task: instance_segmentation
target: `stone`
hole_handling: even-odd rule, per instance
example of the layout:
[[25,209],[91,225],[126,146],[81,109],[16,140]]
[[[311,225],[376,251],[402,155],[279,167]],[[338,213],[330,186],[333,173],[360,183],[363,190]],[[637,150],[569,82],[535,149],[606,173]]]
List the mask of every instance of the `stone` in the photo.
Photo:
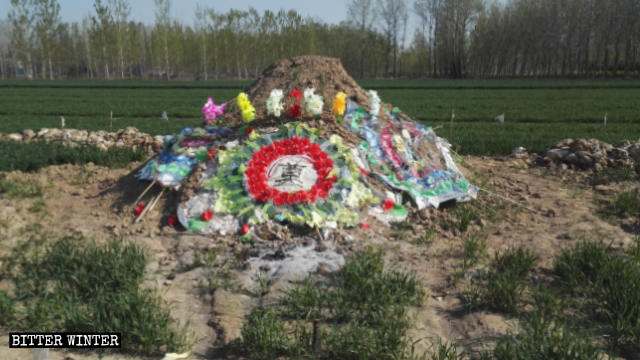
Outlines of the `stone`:
[[23,132],[23,140],[26,141],[30,141],[35,138],[37,134],[32,130],[30,129],[25,129]]
[[13,141],[21,142],[23,140],[23,136],[21,134],[17,133],[12,133],[7,135],[7,139]]
[[547,151],[546,156],[552,161],[560,161],[566,157],[570,152],[568,149],[549,149],[551,150]]

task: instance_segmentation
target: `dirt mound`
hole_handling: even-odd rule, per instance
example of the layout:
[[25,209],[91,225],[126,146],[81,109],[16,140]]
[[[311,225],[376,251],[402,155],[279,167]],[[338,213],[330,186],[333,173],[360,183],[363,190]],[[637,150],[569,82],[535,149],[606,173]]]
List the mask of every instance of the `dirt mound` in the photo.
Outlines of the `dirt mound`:
[[[282,59],[277,61],[263,71],[256,81],[245,91],[256,110],[256,120],[251,124],[255,127],[267,126],[279,124],[280,120],[267,115],[265,102],[273,89],[281,89],[285,94],[284,104],[286,113],[281,117],[285,122],[297,120],[287,115],[286,110],[294,103],[288,95],[292,89],[297,88],[302,91],[307,88],[315,88],[317,94],[322,95],[324,102],[323,114],[318,118],[324,122],[314,121],[310,118],[303,116],[302,121],[314,122],[326,131],[325,122],[331,124],[336,123],[336,117],[331,111],[333,100],[338,92],[344,92],[349,98],[368,110],[369,108],[367,91],[358,85],[354,79],[347,73],[339,59],[321,56],[300,56],[287,59]],[[235,98],[227,102],[227,109],[222,120],[233,125],[238,125],[242,124]],[[382,104],[382,108],[392,108],[387,104]],[[381,112],[380,121],[385,117]]]

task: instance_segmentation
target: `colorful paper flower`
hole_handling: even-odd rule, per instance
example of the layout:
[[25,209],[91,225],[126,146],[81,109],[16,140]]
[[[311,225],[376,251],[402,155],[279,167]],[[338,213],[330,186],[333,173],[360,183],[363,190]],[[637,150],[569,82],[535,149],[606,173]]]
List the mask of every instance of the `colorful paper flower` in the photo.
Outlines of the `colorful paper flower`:
[[335,97],[333,103],[332,110],[336,115],[340,116],[344,115],[344,114],[346,107],[346,94],[342,92],[338,92]]
[[204,221],[210,221],[213,217],[213,211],[209,209],[210,210],[207,210],[201,214],[201,220]]
[[244,134],[248,137],[254,130],[255,129],[251,127],[247,127],[245,130]]
[[360,224],[361,229],[369,229],[372,227],[368,224],[363,222],[361,223]]
[[301,94],[302,94],[299,89],[295,88],[290,91],[290,97],[294,98],[298,100],[300,100]]
[[315,94],[315,88],[308,88],[304,90],[305,110],[315,116],[322,114],[323,102],[321,95]]
[[289,110],[288,115],[295,118],[300,118],[302,114],[301,112],[301,108],[299,104],[295,104],[291,106]]
[[[320,198],[326,198],[334,183],[337,179],[337,175],[331,175],[334,163],[317,143],[313,143],[306,137],[292,137],[271,144],[255,152],[250,160],[244,173],[248,190],[254,201],[261,202],[272,200],[275,205],[282,205],[299,203],[314,202]],[[268,185],[266,173],[270,165],[279,158],[288,155],[304,155],[311,159],[317,178],[316,183],[307,191],[302,190],[292,193],[280,191]]]
[[214,103],[212,97],[209,97],[207,101],[202,109],[202,114],[206,116],[204,122],[209,125],[214,123],[217,116],[223,115],[226,104],[223,104],[219,106]]
[[278,89],[273,89],[270,94],[266,101],[266,109],[268,115],[272,115],[279,118],[284,110],[284,106],[282,102],[284,96],[282,90]]
[[168,226],[174,227],[178,220],[178,217],[176,215],[172,215],[167,221]]
[[388,212],[392,210],[395,206],[395,204],[393,200],[389,198],[388,198],[383,202],[382,206],[384,210]]
[[139,203],[134,211],[133,211],[136,216],[139,216],[143,211],[145,207],[146,206],[142,203]]
[[253,121],[255,118],[255,109],[250,103],[247,93],[241,92],[237,97],[237,103],[241,111],[241,114],[244,122],[248,123]]
[[241,235],[246,235],[249,231],[250,227],[248,223],[245,223],[242,228],[241,231]]

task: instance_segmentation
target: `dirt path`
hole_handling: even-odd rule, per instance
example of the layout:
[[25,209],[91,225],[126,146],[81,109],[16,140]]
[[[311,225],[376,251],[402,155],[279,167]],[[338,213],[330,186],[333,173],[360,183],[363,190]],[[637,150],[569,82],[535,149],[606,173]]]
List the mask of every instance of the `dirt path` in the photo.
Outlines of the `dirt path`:
[[[147,285],[157,287],[164,299],[168,301],[176,318],[189,323],[196,340],[191,359],[210,359],[219,357],[215,347],[239,337],[244,315],[256,304],[274,302],[289,283],[283,279],[273,280],[270,293],[261,298],[255,293],[255,270],[246,263],[259,250],[237,243],[234,237],[208,238],[189,234],[164,225],[174,211],[175,195],[169,195],[141,223],[133,224],[132,202],[146,185],[135,180],[127,169],[113,170],[89,165],[84,167],[65,165],[48,167],[35,174],[9,173],[6,178],[11,181],[37,181],[44,189],[44,207],[37,206],[38,198],[9,198],[0,194],[0,256],[7,256],[16,242],[45,236],[51,241],[67,235],[75,235],[98,241],[121,238],[132,241],[147,250],[150,255]],[[460,298],[462,287],[453,285],[453,274],[461,265],[462,239],[474,233],[486,235],[487,257],[516,245],[523,245],[538,255],[537,268],[550,268],[553,254],[583,238],[607,240],[615,246],[627,246],[633,242],[633,235],[597,217],[593,191],[587,187],[548,175],[543,168],[519,169],[508,159],[468,157],[468,176],[491,191],[513,199],[535,209],[535,213],[495,199],[482,192],[474,206],[479,215],[463,233],[444,228],[443,221],[456,217],[455,208],[414,212],[403,230],[384,228],[373,223],[370,230],[353,229],[336,235],[338,253],[348,254],[352,250],[372,245],[388,248],[385,260],[392,266],[417,272],[428,292],[423,306],[414,310],[416,321],[410,336],[422,340],[416,347],[423,352],[436,337],[458,342],[466,347],[474,347],[514,328],[516,321],[483,311],[463,313]],[[202,283],[208,276],[206,266],[191,268],[196,253],[205,253],[217,252],[216,262],[229,264],[229,285],[210,294],[203,294]],[[8,350],[6,334],[0,337],[0,359],[25,359],[25,350]],[[93,356],[51,351],[49,359],[89,359]],[[126,356],[112,355],[104,359],[133,359]],[[276,248],[281,242],[274,241],[271,245]],[[308,234],[301,241],[311,241]]]

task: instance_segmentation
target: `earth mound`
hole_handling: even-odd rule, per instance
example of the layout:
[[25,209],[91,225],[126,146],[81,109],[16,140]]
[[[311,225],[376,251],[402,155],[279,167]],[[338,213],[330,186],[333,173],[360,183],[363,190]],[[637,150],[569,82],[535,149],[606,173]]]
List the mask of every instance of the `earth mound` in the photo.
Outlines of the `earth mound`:
[[[267,67],[251,86],[246,91],[256,111],[256,120],[250,124],[255,127],[267,126],[279,124],[279,120],[267,115],[265,103],[272,89],[282,89],[285,93],[285,112],[293,103],[287,93],[295,88],[302,90],[312,88],[323,97],[325,104],[322,114],[318,117],[320,121],[307,118],[301,119],[325,129],[328,132],[338,132],[343,136],[345,132],[331,126],[336,123],[336,116],[331,110],[331,102],[339,91],[345,93],[349,99],[360,105],[369,111],[370,107],[368,103],[369,96],[367,91],[361,87],[357,83],[347,72],[339,59],[322,56],[307,55],[279,60]],[[227,110],[222,118],[224,122],[234,125],[239,125],[243,122],[237,117],[238,109],[237,102],[235,98],[227,102]],[[380,120],[384,123],[390,121],[381,112]],[[381,103],[381,109],[391,109],[392,105]],[[282,118],[286,121],[291,120],[285,114]],[[326,122],[330,124],[326,129]]]

